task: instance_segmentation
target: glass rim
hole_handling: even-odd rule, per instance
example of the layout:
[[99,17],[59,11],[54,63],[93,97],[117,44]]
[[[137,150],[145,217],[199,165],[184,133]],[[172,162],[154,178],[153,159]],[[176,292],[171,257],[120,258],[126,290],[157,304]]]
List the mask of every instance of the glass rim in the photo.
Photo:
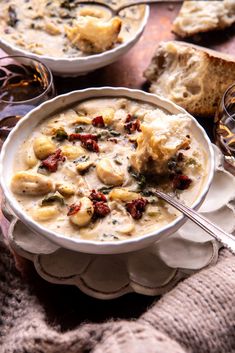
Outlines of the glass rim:
[[[32,100],[38,99],[47,93],[51,88],[53,84],[53,76],[51,71],[50,68],[41,61],[37,59],[31,58],[30,56],[20,55],[7,55],[3,57],[0,57],[0,64],[2,59],[7,59],[22,58],[26,59],[31,60],[34,62],[36,62],[43,66],[46,70],[48,74],[49,78],[49,83],[46,89],[40,94],[32,98],[24,100],[13,102],[7,101],[9,100],[0,99],[0,103],[1,102],[8,104],[12,104],[11,103],[15,105],[20,104],[28,103],[34,101]],[[1,64],[0,66],[1,69]]]
[[231,115],[228,111],[225,105],[225,100],[226,96],[230,90],[230,89],[234,87],[235,89],[235,83],[234,83],[230,85],[226,90],[223,95],[222,99],[222,103],[223,107],[222,107],[225,112],[226,112],[227,116],[232,117],[234,117],[235,115],[235,113]]

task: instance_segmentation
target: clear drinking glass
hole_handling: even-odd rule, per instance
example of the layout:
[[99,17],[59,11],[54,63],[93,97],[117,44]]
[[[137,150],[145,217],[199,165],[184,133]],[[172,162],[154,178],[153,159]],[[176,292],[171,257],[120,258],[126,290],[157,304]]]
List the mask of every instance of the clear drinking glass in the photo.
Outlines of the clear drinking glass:
[[10,131],[18,121],[18,120],[35,107],[47,100],[55,96],[55,91],[52,74],[49,68],[39,61],[25,56],[9,56],[0,58],[0,139],[2,144]]
[[234,84],[228,88],[224,94],[221,101],[215,117],[215,135],[216,143],[220,148],[225,156],[225,160],[229,165],[235,173],[235,84]]

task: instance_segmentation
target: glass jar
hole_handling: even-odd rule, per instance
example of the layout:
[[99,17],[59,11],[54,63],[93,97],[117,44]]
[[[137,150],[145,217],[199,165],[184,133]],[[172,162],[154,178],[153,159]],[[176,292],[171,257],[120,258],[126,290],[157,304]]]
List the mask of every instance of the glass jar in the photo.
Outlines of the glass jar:
[[235,173],[235,84],[234,84],[228,88],[224,94],[222,98],[218,109],[215,118],[215,139],[216,143],[223,153],[225,157],[225,160],[233,170]]
[[42,63],[40,61],[23,56],[9,56],[0,58],[0,139],[2,144],[10,131],[15,125],[17,121],[31,110],[43,102],[54,97],[55,95],[55,90],[51,71]]

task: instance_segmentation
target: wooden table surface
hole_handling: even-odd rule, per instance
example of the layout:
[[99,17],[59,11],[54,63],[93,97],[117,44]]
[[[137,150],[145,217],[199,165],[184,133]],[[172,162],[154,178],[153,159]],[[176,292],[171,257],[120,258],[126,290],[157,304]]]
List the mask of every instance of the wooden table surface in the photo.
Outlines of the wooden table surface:
[[[26,262],[19,265],[23,266],[24,270],[31,282],[33,289],[45,307],[49,321],[55,324],[60,324],[64,330],[75,327],[82,321],[100,322],[110,318],[135,318],[142,314],[155,298],[147,297],[135,294],[130,294],[118,299],[106,302],[90,298],[82,293],[74,287],[58,286],[50,284],[41,279],[35,272],[32,265]],[[151,6],[151,13],[149,21],[145,31],[139,42],[125,55],[115,63],[91,73],[87,76],[74,78],[63,78],[55,77],[55,83],[58,94],[68,92],[72,90],[106,85],[111,86],[123,86],[131,88],[147,89],[147,85],[143,76],[143,72],[148,65],[158,43],[162,40],[177,39],[171,32],[171,24],[181,5],[172,4],[168,4],[156,4]],[[195,38],[197,44],[201,45],[235,55],[235,26],[225,31],[208,34],[200,38]],[[213,121],[200,119],[202,124],[211,135]],[[0,223],[5,233],[8,225],[3,219],[3,215],[0,215]],[[5,54],[1,51],[0,56]],[[70,300],[64,300],[65,297]]]
[[[147,67],[156,48],[159,42],[163,40],[169,40],[176,39],[176,37],[171,31],[171,25],[179,10],[181,4],[159,4],[151,5],[151,11],[150,18],[143,35],[138,43],[125,55],[116,62],[106,67],[93,72],[86,76],[73,79],[62,79],[56,78],[56,85],[59,93],[63,93],[71,90],[97,86],[102,86],[106,85],[111,86],[123,86],[133,88],[146,89],[146,83],[142,73]],[[226,53],[235,54],[235,27],[227,31],[219,32],[204,36],[200,39],[195,37],[197,43],[212,48],[220,50]]]

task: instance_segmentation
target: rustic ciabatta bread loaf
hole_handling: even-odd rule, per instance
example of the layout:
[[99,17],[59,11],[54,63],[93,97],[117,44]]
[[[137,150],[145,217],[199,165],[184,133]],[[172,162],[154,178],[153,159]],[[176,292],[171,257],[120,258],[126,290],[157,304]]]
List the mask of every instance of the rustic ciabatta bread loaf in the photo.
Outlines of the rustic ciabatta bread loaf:
[[177,17],[173,23],[173,32],[182,37],[186,37],[191,36],[198,33],[207,32],[212,30],[216,30],[223,29],[232,25],[235,21],[235,0],[223,0],[213,1],[209,0],[205,1],[190,1],[186,0],[183,4]]
[[220,100],[227,87],[235,81],[235,58],[201,47],[178,41],[172,41],[168,42],[161,42],[155,53],[149,66],[143,74],[151,84],[150,88],[150,92],[166,97],[184,108],[193,115],[202,116],[213,116]]

